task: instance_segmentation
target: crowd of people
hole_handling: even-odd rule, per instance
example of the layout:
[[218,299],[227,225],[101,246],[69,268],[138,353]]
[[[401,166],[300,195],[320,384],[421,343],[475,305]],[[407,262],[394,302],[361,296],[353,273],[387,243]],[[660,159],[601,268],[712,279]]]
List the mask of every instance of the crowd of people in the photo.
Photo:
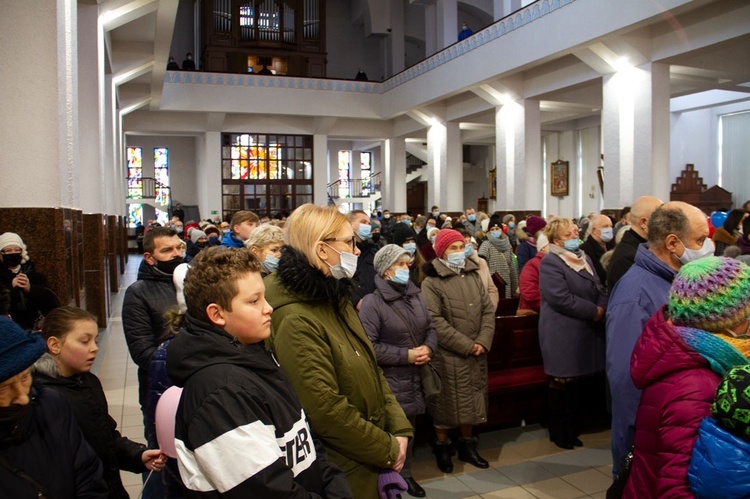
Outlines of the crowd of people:
[[[98,352],[96,319],[81,309],[59,306],[43,275],[35,270],[20,234],[0,234],[0,429],[0,478],[15,497],[127,497],[118,471],[144,473],[143,497],[286,497],[367,498],[427,495],[411,473],[415,429],[424,413],[432,423],[429,438],[438,470],[451,474],[454,458],[481,469],[490,465],[478,452],[478,426],[488,421],[488,352],[492,346],[498,303],[517,300],[517,315],[539,315],[539,343],[549,384],[547,420],[550,441],[564,450],[582,446],[586,400],[611,401],[613,497],[748,497],[750,482],[745,473],[727,473],[727,469],[743,469],[750,456],[750,336],[750,268],[741,261],[750,258],[750,205],[727,213],[722,227],[713,227],[707,215],[689,204],[642,196],[616,218],[593,213],[578,219],[477,212],[473,207],[449,216],[434,205],[427,214],[351,211],[303,205],[283,219],[261,218],[249,211],[237,211],[230,220],[187,221],[178,206],[167,227],[151,221],[137,233],[143,253],[137,280],[125,292],[121,319],[129,351],[137,367],[146,446],[121,437],[109,413],[104,392],[91,368]],[[183,391],[176,409],[172,458],[160,447],[156,407],[161,395],[175,385]]]

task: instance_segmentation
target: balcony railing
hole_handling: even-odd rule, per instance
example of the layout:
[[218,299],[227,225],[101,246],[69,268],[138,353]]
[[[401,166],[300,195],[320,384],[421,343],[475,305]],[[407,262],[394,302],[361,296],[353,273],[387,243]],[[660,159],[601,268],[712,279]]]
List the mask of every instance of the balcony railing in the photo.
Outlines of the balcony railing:
[[342,180],[338,180],[328,184],[328,194],[330,199],[368,197],[373,194],[381,191],[381,173],[378,172],[366,178]]
[[142,185],[141,196],[128,195],[128,199],[153,199],[156,203],[167,207],[170,214],[172,210],[172,202],[171,189],[169,186],[165,185],[155,178],[151,177],[143,177],[141,185]]

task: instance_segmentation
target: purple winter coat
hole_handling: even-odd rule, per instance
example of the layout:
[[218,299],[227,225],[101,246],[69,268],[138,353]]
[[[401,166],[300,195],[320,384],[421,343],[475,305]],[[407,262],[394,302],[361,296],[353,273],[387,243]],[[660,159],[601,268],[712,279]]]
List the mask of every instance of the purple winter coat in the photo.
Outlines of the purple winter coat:
[[433,352],[437,351],[438,342],[435,328],[419,288],[409,280],[403,292],[399,291],[382,278],[375,275],[375,286],[380,293],[367,294],[363,299],[359,315],[360,319],[376,353],[377,363],[382,369],[389,386],[405,413],[410,416],[425,413],[425,402],[420,380],[419,367],[408,363],[408,350],[416,347],[404,322],[392,308],[397,308],[408,322],[412,332],[419,343],[428,346]]
[[647,323],[634,349],[631,361],[631,375],[635,384],[642,392],[636,419],[634,442],[635,451],[630,476],[623,498],[693,498],[687,475],[693,447],[697,438],[699,426],[704,417],[708,416],[721,377],[711,370],[707,360],[684,342],[666,319],[663,306]]
[[[539,338],[545,373],[556,378],[576,377],[603,371],[605,366],[605,343],[603,321],[594,322],[598,305],[606,309],[607,303],[606,291],[599,281],[595,271],[593,275],[584,270],[576,272],[565,263],[560,256],[551,252],[540,261],[539,284],[541,295],[541,304],[539,326]],[[593,271],[590,259],[586,257]]]

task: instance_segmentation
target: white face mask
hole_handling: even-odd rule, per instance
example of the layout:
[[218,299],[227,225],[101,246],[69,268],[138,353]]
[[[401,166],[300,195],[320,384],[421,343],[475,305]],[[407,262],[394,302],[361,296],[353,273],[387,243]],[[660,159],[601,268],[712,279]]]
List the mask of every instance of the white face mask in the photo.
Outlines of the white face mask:
[[678,257],[678,258],[683,265],[714,254],[715,248],[713,242],[710,238],[706,238],[700,250],[695,250],[687,248],[681,240],[680,241],[684,248],[683,255]]
[[348,278],[352,278],[356,272],[358,258],[356,254],[345,252],[340,252],[326,243],[327,246],[340,255],[340,263],[332,266],[326,262],[329,266],[333,277],[337,279]]

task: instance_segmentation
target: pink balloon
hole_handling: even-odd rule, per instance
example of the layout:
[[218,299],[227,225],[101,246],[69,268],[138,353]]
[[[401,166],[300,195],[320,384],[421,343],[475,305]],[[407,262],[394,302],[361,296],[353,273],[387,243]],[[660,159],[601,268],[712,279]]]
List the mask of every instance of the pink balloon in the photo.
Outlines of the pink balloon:
[[162,452],[172,458],[177,458],[177,454],[175,446],[175,426],[176,414],[183,388],[173,386],[164,391],[158,401],[155,414],[155,422],[157,441]]

